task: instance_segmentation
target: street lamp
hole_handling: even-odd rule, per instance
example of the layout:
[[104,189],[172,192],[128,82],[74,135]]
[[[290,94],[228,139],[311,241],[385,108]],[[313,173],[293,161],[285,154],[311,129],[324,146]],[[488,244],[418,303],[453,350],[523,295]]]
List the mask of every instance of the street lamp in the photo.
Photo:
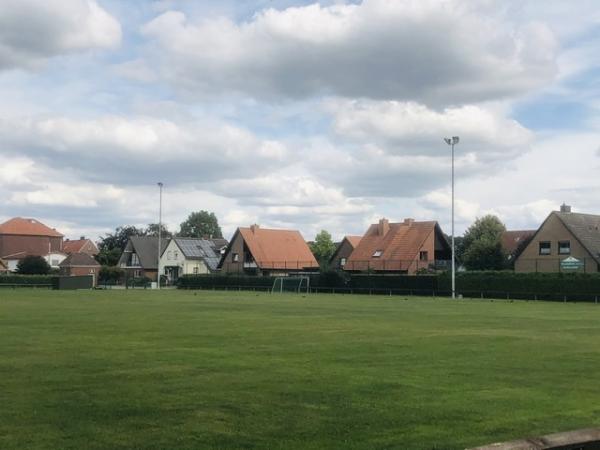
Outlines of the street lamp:
[[159,188],[159,213],[158,236],[158,252],[157,258],[158,256],[157,265],[157,287],[160,291],[161,266],[160,263],[161,256],[161,252],[162,218],[162,197],[163,183],[159,181],[157,184]]
[[454,220],[455,212],[455,174],[454,176],[455,169],[454,154],[455,156],[454,146],[459,143],[459,136],[454,136],[451,138],[444,138],[444,140],[447,144],[451,146],[452,152],[452,195],[452,232],[451,236],[452,258],[451,264],[452,272],[452,299],[456,299],[455,268],[455,218]]

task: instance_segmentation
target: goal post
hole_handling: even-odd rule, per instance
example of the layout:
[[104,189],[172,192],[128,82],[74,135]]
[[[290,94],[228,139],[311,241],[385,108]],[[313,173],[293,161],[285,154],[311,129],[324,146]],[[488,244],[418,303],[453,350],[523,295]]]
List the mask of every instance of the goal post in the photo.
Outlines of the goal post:
[[310,277],[306,276],[290,276],[288,277],[276,277],[273,283],[271,292],[274,293],[292,292],[301,293],[310,293]]

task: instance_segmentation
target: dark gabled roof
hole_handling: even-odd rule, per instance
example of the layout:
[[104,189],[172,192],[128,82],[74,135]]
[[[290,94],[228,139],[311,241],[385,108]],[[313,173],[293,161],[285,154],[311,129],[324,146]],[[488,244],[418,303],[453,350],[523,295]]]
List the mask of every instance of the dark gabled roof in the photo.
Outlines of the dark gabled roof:
[[576,237],[581,244],[591,255],[600,264],[600,215],[595,215],[578,213],[553,211],[555,212],[551,213],[556,215],[570,232]]
[[341,242],[337,243],[336,244],[336,248],[334,252],[331,256],[329,260],[330,262],[334,260],[338,255],[344,243],[345,242],[349,242],[348,243],[351,247],[353,250],[357,247],[360,242],[362,238],[362,236],[350,235],[346,235]]
[[[158,266],[158,237],[154,236],[150,237],[146,236],[131,236],[127,245],[119,261],[119,265],[123,264],[127,262],[129,253],[135,253],[137,254],[142,268],[148,270],[157,270]],[[170,241],[167,237],[161,241],[161,254],[164,252]]]
[[75,253],[71,254],[59,264],[59,267],[91,267],[89,266],[99,267],[100,265],[94,258],[89,255],[85,253]]
[[[220,247],[214,243],[215,239],[183,238],[178,237],[173,239],[186,259],[199,260],[203,260],[209,268],[212,271],[216,270],[221,256],[219,251]],[[227,241],[223,239],[218,241],[223,241],[226,243]]]
[[507,230],[501,234],[501,240],[502,246],[506,253],[510,255],[514,255],[515,253],[523,243],[532,237],[536,232],[536,230]]

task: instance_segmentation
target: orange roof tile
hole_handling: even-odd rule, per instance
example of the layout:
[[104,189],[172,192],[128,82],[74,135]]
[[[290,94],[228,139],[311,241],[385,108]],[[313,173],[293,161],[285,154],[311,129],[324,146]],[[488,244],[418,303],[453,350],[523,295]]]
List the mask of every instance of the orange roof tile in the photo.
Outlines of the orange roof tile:
[[[401,223],[390,223],[384,219],[378,224],[371,225],[349,258],[346,264],[356,270],[365,270],[369,268],[375,270],[407,270],[415,259],[426,238],[435,230],[438,222],[432,221],[417,222],[408,220]],[[380,256],[374,258],[375,251],[381,251]]]
[[55,230],[48,227],[35,219],[17,217],[0,224],[0,234],[15,235],[48,236],[46,237],[63,237],[63,235]]
[[80,253],[83,247],[89,242],[94,246],[94,253],[98,253],[97,246],[89,239],[80,239],[76,240],[65,240],[63,243],[63,251],[68,254],[76,253]]
[[293,268],[297,267],[302,268],[318,268],[319,265],[303,237],[298,231],[293,230],[264,229],[257,226],[238,229],[253,256],[255,261],[260,268],[269,268],[278,269]]

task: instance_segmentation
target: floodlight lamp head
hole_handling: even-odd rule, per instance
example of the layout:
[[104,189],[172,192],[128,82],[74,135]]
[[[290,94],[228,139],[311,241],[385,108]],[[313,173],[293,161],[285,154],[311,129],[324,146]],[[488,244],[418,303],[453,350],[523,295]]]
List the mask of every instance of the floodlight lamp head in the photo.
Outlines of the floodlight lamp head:
[[449,145],[453,144],[452,143],[451,139],[449,138],[444,138],[444,141]]
[[452,139],[452,143],[454,144],[458,144],[459,142],[459,137],[457,136],[453,136]]
[[162,182],[158,182],[157,185],[162,188],[163,187],[163,183]]

